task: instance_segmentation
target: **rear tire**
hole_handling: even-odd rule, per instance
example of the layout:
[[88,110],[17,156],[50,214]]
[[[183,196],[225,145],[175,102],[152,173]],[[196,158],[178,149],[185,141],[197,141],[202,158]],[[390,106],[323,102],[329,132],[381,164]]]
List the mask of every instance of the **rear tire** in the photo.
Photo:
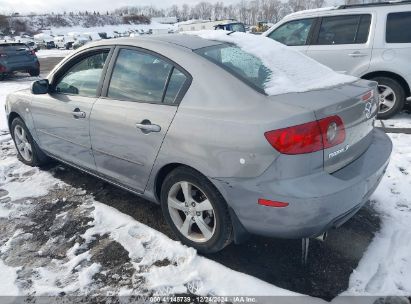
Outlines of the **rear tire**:
[[176,236],[180,239],[183,244],[194,248],[199,252],[204,254],[218,252],[231,243],[233,229],[227,205],[223,197],[211,182],[207,178],[191,168],[185,167],[179,167],[171,172],[164,180],[161,191],[161,205],[164,217]]
[[379,98],[379,106],[377,118],[382,119],[386,119],[390,118],[402,110],[404,106],[405,102],[405,91],[399,82],[391,78],[387,77],[376,77],[370,80],[378,82]]
[[33,69],[35,70],[30,70],[29,72],[30,76],[35,77],[39,76],[40,74],[40,69]]
[[11,135],[15,144],[18,154],[18,159],[25,164],[31,166],[41,166],[46,164],[51,160],[41,150],[36,143],[30,133],[24,122],[21,118],[15,118],[12,122],[10,130],[11,130]]

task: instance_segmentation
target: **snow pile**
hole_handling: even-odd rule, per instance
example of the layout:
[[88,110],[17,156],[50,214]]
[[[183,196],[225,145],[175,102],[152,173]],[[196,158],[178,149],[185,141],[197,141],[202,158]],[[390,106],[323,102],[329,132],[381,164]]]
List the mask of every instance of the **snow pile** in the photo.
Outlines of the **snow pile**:
[[371,198],[374,202],[373,207],[380,213],[382,220],[382,227],[380,232],[376,235],[350,279],[349,288],[345,294],[354,295],[411,295],[411,169],[411,154],[410,135],[402,134],[390,134],[395,145],[387,172],[378,188]]
[[157,261],[169,260],[171,264],[162,267],[152,266],[143,275],[147,281],[147,287],[158,295],[164,295],[189,292],[199,295],[210,295],[229,296],[238,294],[251,296],[280,295],[299,295],[296,293],[282,289],[247,275],[233,271],[219,264],[197,255],[194,249],[183,246],[178,242],[171,240],[163,234],[144,225],[125,215],[113,208],[95,201],[93,214],[94,220],[94,227],[88,230],[83,237],[88,241],[92,240],[92,236],[108,234],[126,249],[136,269],[141,269],[148,265],[152,265]]
[[16,273],[18,269],[5,265],[1,259],[0,261],[0,294],[2,297],[7,296],[17,296],[19,295],[19,291],[17,287],[16,287],[14,283],[17,278],[17,273]]
[[227,35],[228,31],[207,31],[189,32],[183,33],[196,35],[202,38],[235,44],[242,49],[260,59],[263,63],[272,73],[271,77],[265,85],[265,92],[269,95],[275,95],[293,92],[302,92],[336,86],[356,81],[358,78],[351,76],[340,74],[295,50],[281,44],[269,38],[260,36],[237,32]]

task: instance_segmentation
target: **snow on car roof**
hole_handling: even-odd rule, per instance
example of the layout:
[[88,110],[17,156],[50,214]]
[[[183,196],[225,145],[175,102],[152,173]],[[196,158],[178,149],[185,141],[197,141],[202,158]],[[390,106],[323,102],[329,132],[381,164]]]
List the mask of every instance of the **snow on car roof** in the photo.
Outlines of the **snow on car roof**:
[[358,78],[351,76],[340,74],[297,51],[291,48],[277,42],[270,38],[245,33],[235,32],[229,34],[229,32],[220,30],[212,30],[208,31],[185,32],[185,34],[196,35],[205,39],[235,44],[244,51],[251,54],[261,60],[264,65],[273,73],[265,85],[265,92],[269,95],[276,95],[294,92],[302,92],[338,86],[343,84],[355,82]]

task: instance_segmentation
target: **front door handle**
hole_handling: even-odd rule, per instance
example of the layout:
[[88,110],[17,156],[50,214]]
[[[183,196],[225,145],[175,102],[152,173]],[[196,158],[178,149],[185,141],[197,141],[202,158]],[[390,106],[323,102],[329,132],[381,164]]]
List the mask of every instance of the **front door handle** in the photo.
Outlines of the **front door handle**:
[[358,51],[348,54],[350,57],[354,57],[355,58],[360,57],[364,57],[368,56],[368,54],[359,52],[360,51]]
[[159,132],[161,131],[161,127],[159,125],[153,124],[152,124],[150,120],[144,120],[140,123],[137,123],[136,126],[136,128],[140,129],[142,132],[146,134],[154,132]]
[[81,112],[79,108],[75,108],[72,112],[72,116],[73,114],[74,118],[78,119],[79,118],[86,118],[86,113],[82,111]]

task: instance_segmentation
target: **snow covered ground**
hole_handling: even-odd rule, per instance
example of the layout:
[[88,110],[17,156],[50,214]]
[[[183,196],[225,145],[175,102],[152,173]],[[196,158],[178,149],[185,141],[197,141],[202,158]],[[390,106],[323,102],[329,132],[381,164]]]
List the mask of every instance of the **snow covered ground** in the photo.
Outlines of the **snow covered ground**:
[[237,294],[246,295],[298,295],[249,276],[231,270],[219,264],[197,255],[195,251],[134,220],[113,208],[95,201],[92,195],[81,189],[75,189],[57,179],[53,175],[64,167],[57,166],[46,171],[26,166],[17,160],[15,150],[9,135],[4,131],[0,137],[1,146],[0,163],[0,274],[0,295],[91,295],[161,295],[184,294],[229,296]]
[[[229,269],[222,265],[199,256],[194,250],[188,248],[111,207],[102,204],[95,200],[92,194],[64,183],[54,176],[65,167],[57,165],[44,171],[26,166],[19,162],[10,135],[4,130],[7,126],[4,115],[4,103],[6,94],[19,89],[27,88],[35,78],[21,78],[17,77],[0,83],[0,148],[0,295],[164,295],[177,294],[214,295],[296,295],[291,291],[285,290],[252,277]],[[411,135],[391,134],[395,148],[386,175],[372,198],[372,206],[378,213],[382,221],[381,229],[367,249],[358,266],[351,275],[348,290],[342,295],[411,295]],[[396,126],[407,124],[407,114],[401,114],[394,119]],[[309,302],[318,302],[311,298]]]
[[74,52],[73,50],[57,49],[43,50],[43,49],[36,52],[37,57],[39,58],[58,57],[65,57],[70,54]]
[[379,121],[376,122],[376,126],[380,127],[393,128],[411,128],[411,114],[405,112],[401,112],[390,119],[389,120]]

